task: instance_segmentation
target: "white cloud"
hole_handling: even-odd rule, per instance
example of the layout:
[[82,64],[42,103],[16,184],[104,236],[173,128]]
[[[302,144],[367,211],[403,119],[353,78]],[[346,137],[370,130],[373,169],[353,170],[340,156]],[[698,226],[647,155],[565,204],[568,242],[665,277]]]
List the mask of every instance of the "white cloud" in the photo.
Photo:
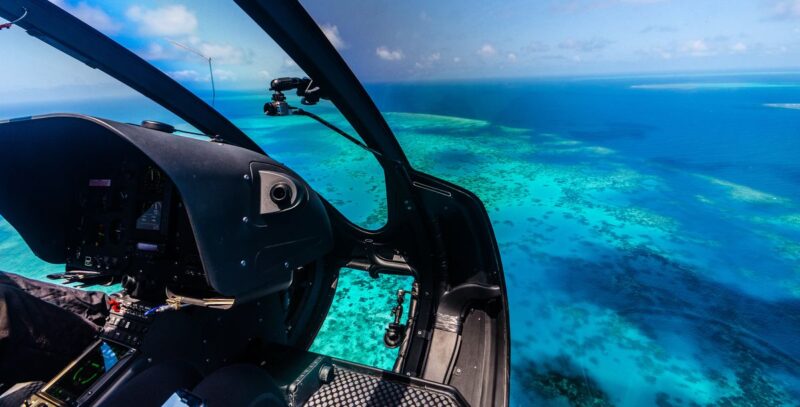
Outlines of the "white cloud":
[[484,57],[489,57],[494,56],[497,52],[495,48],[492,44],[486,43],[480,47],[477,51],[477,54]]
[[517,60],[517,55],[514,53],[508,53],[507,58],[510,62],[516,62]]
[[418,69],[426,68],[431,68],[441,60],[441,52],[435,52],[431,54],[423,57],[417,62],[416,61],[414,66]]
[[687,53],[693,56],[705,56],[710,54],[710,48],[708,44],[705,40],[699,39],[687,42],[683,47],[681,47],[680,51]]
[[800,0],[785,0],[776,2],[773,7],[774,17],[779,18],[793,18],[800,17]]
[[216,62],[224,64],[243,64],[251,62],[252,57],[246,50],[227,44],[219,44],[203,42],[198,45],[199,50],[202,54]]
[[724,35],[719,35],[698,39],[696,39],[681,43],[676,42],[664,45],[648,47],[637,51],[638,54],[668,60],[689,57],[710,57],[728,54],[761,53],[768,53],[775,50],[775,46],[767,46],[761,43],[747,43],[743,41],[734,40]]
[[[208,71],[197,72],[197,70],[189,69],[184,70],[170,71],[166,74],[179,82],[210,82],[210,75]],[[238,78],[235,73],[231,71],[222,69],[214,69],[213,72],[215,82],[226,81],[234,81]]]
[[453,60],[454,63],[459,63],[461,60],[461,58],[459,57],[454,57]]
[[207,81],[208,78],[194,70],[181,70],[177,71],[173,71],[167,72],[168,75],[177,81],[192,82],[200,82]]
[[381,46],[376,49],[376,55],[380,58],[384,60],[391,61],[397,61],[403,59],[404,57],[403,51],[399,49],[391,50],[385,46]]
[[101,9],[97,7],[90,6],[86,2],[82,1],[75,5],[70,4],[64,0],[51,0],[51,2],[79,19],[96,29],[106,34],[113,34],[117,33],[121,30],[122,26]]
[[269,80],[273,79],[273,78],[269,71],[265,70],[262,70],[257,73],[263,78]]
[[332,45],[338,50],[346,49],[347,45],[340,35],[338,27],[336,25],[326,24],[319,26],[323,32]]
[[188,35],[194,33],[198,26],[198,22],[195,14],[182,5],[172,5],[151,9],[149,9],[138,6],[131,6],[126,12],[127,18],[139,25],[139,33],[148,36],[175,36]]
[[730,50],[735,53],[743,53],[747,51],[748,47],[745,43],[741,42],[737,42],[730,47]]
[[534,53],[539,53],[548,51],[550,48],[548,45],[542,42],[538,41],[533,41],[523,48],[524,53],[525,52]]
[[213,72],[215,81],[234,81],[237,79],[236,75],[232,71],[221,69],[214,69]]
[[592,38],[594,39],[582,40],[570,40],[564,41],[558,44],[559,48],[564,49],[583,52],[593,52],[601,50],[607,47],[613,43],[612,41],[606,39],[600,38]]
[[146,50],[139,52],[140,56],[145,59],[150,61],[176,59],[178,56],[177,52],[172,48],[166,48],[160,44],[156,42],[149,44]]

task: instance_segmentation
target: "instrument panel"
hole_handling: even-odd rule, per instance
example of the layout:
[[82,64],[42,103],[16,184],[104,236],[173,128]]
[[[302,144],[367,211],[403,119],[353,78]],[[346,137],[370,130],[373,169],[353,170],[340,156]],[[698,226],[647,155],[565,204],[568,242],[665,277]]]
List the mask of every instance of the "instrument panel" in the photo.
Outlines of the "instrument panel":
[[75,189],[78,195],[70,211],[73,215],[69,230],[67,250],[67,273],[85,273],[89,278],[111,276],[122,282],[124,287],[137,297],[161,296],[165,285],[178,292],[206,293],[210,291],[205,277],[190,223],[178,191],[168,177],[153,163],[124,162],[115,166],[99,166],[90,170],[88,178]]

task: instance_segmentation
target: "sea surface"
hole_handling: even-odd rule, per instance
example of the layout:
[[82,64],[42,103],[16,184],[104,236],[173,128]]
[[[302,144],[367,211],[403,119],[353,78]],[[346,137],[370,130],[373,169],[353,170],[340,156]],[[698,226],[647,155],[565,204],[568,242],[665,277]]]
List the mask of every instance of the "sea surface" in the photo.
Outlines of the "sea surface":
[[[792,406],[800,399],[800,74],[730,74],[726,75],[588,78],[387,84],[367,85],[415,168],[466,187],[480,196],[489,211],[501,252],[509,293],[512,345],[512,404],[518,406]],[[260,115],[266,92],[220,92],[216,106],[275,157],[297,170],[312,186],[356,223],[373,229],[385,222],[385,191],[379,166],[371,155],[304,117],[268,118]],[[383,347],[382,337],[397,289],[411,287],[408,279],[385,277],[374,279],[359,271],[342,269],[335,304],[312,350],[388,369],[396,353]],[[121,99],[22,105],[0,104],[0,119],[56,111],[80,112],[131,122],[154,118],[182,124],[150,103]],[[62,267],[38,262],[9,224],[0,222],[0,269],[41,277]],[[329,105],[309,108],[336,123],[347,126]]]

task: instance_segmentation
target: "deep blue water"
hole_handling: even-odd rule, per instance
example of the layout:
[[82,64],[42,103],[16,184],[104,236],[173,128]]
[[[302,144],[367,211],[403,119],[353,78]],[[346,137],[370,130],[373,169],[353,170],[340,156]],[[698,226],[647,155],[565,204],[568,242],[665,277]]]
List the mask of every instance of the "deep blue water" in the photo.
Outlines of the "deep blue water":
[[[558,406],[731,405],[775,406],[796,405],[800,392],[800,126],[800,75],[728,75],[718,76],[527,80],[367,85],[415,167],[471,189],[484,200],[495,228],[508,283],[512,334],[512,404],[521,406],[536,403]],[[217,107],[263,146],[268,153],[292,166],[329,200],[360,225],[380,227],[384,210],[380,168],[369,155],[303,118],[264,118],[259,111],[268,95],[249,92],[222,92]],[[392,291],[409,283],[388,279],[372,280],[352,272],[343,273],[335,306],[313,349],[374,365],[389,366],[393,355],[374,351],[389,315]],[[131,100],[110,100],[28,106],[0,106],[0,118],[53,111],[78,111],[124,121],[159,119],[180,123],[152,105]],[[14,271],[43,270],[6,226],[0,230],[0,268]],[[312,108],[334,121],[342,122],[330,107]]]
[[[800,169],[797,162],[800,130],[800,115],[791,109],[765,108],[763,104],[792,103],[800,99],[800,76],[782,75],[746,75],[748,76],[592,79],[479,81],[471,83],[440,83],[372,85],[369,90],[383,111],[430,113],[486,120],[496,124],[558,134],[572,139],[603,145],[630,156],[677,167],[728,176],[734,181],[754,184],[767,191],[799,197]],[[634,85],[720,83],[720,88],[672,89],[640,89]]]

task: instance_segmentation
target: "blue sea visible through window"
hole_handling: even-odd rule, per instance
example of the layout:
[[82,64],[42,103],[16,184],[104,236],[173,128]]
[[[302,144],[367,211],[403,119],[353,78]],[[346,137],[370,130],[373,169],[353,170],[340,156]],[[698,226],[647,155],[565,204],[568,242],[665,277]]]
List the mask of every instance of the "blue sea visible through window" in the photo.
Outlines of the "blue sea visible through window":
[[[800,111],[796,105],[800,75],[747,75],[544,80],[374,85],[370,88],[415,167],[473,190],[486,203],[501,250],[508,288],[512,338],[512,402],[516,405],[673,405],[746,404],[758,399],[762,405],[792,405],[800,396],[800,350],[795,339],[800,332],[796,316],[800,311],[800,138]],[[455,96],[469,92],[482,95],[482,108]]]

